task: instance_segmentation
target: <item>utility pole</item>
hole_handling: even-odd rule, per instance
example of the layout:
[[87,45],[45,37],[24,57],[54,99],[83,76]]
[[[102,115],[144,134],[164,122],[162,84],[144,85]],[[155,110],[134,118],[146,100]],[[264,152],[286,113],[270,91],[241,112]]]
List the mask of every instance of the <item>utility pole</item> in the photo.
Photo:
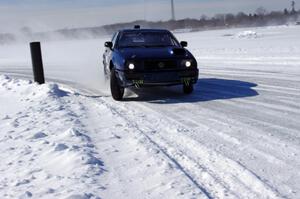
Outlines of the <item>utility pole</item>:
[[174,4],[174,0],[171,0],[171,8],[172,16],[172,20],[175,20],[175,11]]
[[147,13],[146,15],[147,10],[146,5],[146,0],[144,0],[144,21],[146,21],[146,17]]
[[291,2],[292,10],[293,15],[296,11],[295,10],[295,1],[293,1]]

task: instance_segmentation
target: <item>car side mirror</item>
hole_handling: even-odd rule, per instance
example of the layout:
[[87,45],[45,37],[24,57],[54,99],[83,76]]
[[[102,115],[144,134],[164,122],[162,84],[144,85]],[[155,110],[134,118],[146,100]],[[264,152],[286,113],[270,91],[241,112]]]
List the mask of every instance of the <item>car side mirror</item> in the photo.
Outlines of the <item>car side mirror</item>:
[[106,47],[112,49],[113,45],[113,43],[111,42],[105,42],[104,45]]
[[180,43],[182,47],[187,47],[188,46],[188,42],[184,41],[181,41]]

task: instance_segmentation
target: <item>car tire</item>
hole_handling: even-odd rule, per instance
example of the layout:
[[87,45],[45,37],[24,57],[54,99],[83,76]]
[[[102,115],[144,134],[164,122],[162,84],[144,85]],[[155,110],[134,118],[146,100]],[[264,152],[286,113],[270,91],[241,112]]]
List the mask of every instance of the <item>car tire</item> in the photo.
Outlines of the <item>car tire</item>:
[[114,69],[111,70],[110,78],[110,82],[111,94],[114,100],[119,101],[121,101],[123,98],[124,92],[124,88],[120,86],[118,80],[116,76],[116,73]]
[[183,92],[186,94],[191,94],[193,92],[194,88],[192,83],[187,84],[189,85],[184,84],[183,87]]

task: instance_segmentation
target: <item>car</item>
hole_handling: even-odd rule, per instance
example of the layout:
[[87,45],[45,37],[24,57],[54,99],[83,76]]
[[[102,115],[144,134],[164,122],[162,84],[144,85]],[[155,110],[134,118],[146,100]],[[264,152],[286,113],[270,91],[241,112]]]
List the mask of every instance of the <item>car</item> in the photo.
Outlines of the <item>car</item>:
[[123,99],[124,92],[125,88],[132,87],[134,86],[140,88],[150,86],[167,86],[182,85],[184,93],[189,94],[193,92],[194,86],[198,80],[198,69],[197,62],[193,55],[186,49],[188,43],[184,41],[179,42],[170,31],[162,29],[141,29],[140,26],[136,26],[132,29],[126,29],[118,31],[113,34],[111,41],[104,42],[105,50],[103,57],[104,74],[106,78],[110,80],[110,88],[113,99],[119,101]]

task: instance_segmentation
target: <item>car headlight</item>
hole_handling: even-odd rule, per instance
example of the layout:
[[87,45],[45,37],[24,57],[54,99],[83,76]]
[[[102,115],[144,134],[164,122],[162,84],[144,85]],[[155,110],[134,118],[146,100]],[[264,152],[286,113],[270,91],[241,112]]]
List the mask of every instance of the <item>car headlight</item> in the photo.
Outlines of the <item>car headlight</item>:
[[131,71],[132,70],[135,68],[135,65],[132,63],[129,63],[128,67]]
[[187,67],[191,67],[192,65],[191,61],[185,61],[185,66]]

